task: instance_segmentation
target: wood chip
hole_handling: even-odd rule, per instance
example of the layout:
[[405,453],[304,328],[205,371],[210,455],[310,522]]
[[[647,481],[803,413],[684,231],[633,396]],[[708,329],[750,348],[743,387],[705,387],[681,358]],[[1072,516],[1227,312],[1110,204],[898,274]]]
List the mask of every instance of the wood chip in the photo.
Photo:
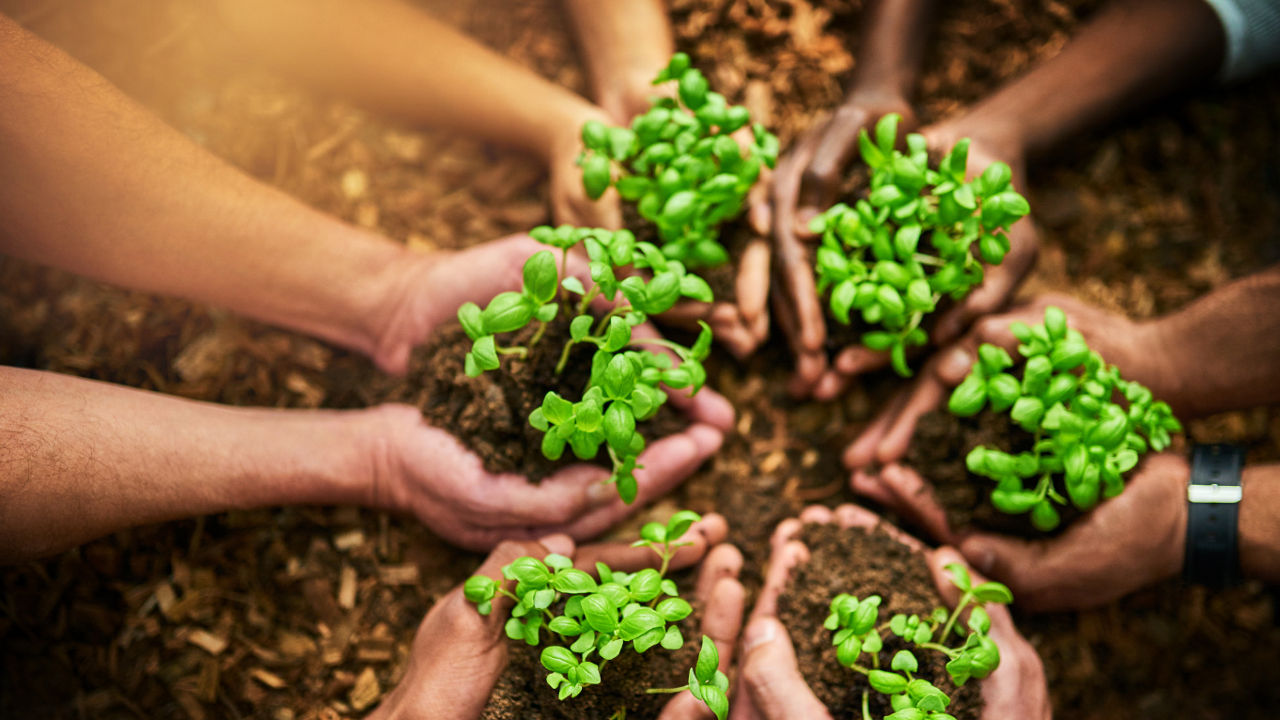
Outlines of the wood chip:
[[338,594],[338,603],[340,607],[349,610],[354,609],[355,605],[357,588],[357,573],[353,567],[343,564],[341,571],[340,584]]
[[419,571],[417,566],[413,564],[385,566],[379,568],[379,575],[382,582],[389,585],[411,585],[419,583]]
[[365,540],[365,536],[362,530],[357,528],[339,534],[334,537],[333,543],[335,548],[340,551],[346,551],[364,544]]
[[378,700],[381,695],[381,689],[374,671],[372,667],[366,667],[356,680],[355,684],[349,694],[349,699],[353,708],[358,711],[365,709]]
[[228,640],[200,628],[197,628],[190,631],[187,637],[188,642],[197,646],[216,656],[223,652],[228,647]]
[[172,586],[167,582],[161,582],[155,589],[154,594],[158,606],[162,614],[168,619],[172,620],[171,612],[177,601],[176,594]]
[[256,680],[270,688],[277,689],[281,689],[285,687],[287,683],[283,678],[261,667],[250,670],[249,675]]

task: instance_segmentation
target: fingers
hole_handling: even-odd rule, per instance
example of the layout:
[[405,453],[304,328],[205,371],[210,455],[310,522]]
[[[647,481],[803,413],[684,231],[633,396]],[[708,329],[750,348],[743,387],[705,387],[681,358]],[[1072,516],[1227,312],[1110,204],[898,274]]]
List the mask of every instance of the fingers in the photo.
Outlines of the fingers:
[[774,284],[770,292],[775,314],[795,358],[796,367],[794,376],[788,384],[788,391],[792,396],[800,397],[808,395],[822,376],[827,364],[824,350],[811,351],[805,349],[800,337],[800,325],[791,300],[781,286]]
[[876,418],[871,422],[845,451],[842,460],[846,468],[853,469],[869,467],[875,460],[877,450],[882,439],[896,420],[899,413],[909,400],[911,389],[896,394]]
[[[653,549],[646,547],[633,547],[628,543],[610,543],[585,544],[578,552],[575,558],[575,566],[585,571],[594,572],[596,562],[603,562],[611,568],[629,572],[645,568],[656,568],[660,566],[661,559]],[[695,522],[679,541],[688,545],[677,550],[670,563],[671,569],[679,569],[696,564],[707,555],[708,549],[723,542],[727,535],[728,525],[724,518],[718,514],[712,513]]]
[[833,520],[843,528],[861,528],[869,530],[879,527],[895,540],[915,550],[926,549],[921,541],[894,525],[884,521],[880,516],[865,508],[851,503],[847,503],[837,507],[833,512]]
[[966,537],[960,544],[960,552],[974,564],[982,573],[999,578],[1010,586],[1020,607],[1043,609],[1047,606],[1075,607],[1079,600],[1070,588],[1060,588],[1053,598],[1047,599],[1041,596],[1040,588],[1045,587],[1045,574],[1056,572],[1054,564],[1048,554],[1050,546],[1042,541],[1027,542],[990,534],[977,533]]
[[[751,337],[757,342],[763,342],[767,336],[768,329],[767,306],[769,292],[770,254],[768,243],[764,238],[756,238],[749,242],[739,259],[739,270],[736,280],[736,292],[739,311]],[[767,224],[763,234],[768,232]]]
[[809,560],[809,550],[804,544],[796,540],[791,540],[773,550],[764,583],[752,612],[752,618],[769,617],[776,617],[777,599],[786,586],[791,570],[797,565]]
[[706,603],[711,596],[713,589],[722,579],[731,578],[737,578],[743,564],[743,557],[741,553],[735,546],[727,544],[717,544],[707,556],[698,576],[695,589],[696,596]]
[[889,464],[882,469],[880,475],[885,487],[895,496],[895,502],[890,503],[941,543],[954,540],[945,512],[934,496],[930,485],[914,469],[898,464]]
[[799,672],[793,647],[785,629],[776,617],[754,614],[744,633],[738,690],[730,717],[736,720],[818,720],[831,717],[825,706],[817,700]]
[[897,502],[897,498],[879,477],[860,468],[853,471],[850,481],[850,487],[856,493],[873,500],[887,507],[891,507]]

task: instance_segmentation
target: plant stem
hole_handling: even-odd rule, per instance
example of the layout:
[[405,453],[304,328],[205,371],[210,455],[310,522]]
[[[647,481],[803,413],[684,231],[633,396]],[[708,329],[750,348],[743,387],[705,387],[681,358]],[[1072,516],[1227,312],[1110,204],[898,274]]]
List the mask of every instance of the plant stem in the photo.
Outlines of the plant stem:
[[949,635],[963,608],[972,600],[973,596],[968,590],[962,596],[944,626],[939,639],[945,641]]
[[646,694],[672,694],[681,692],[690,688],[687,685],[675,688],[649,688],[645,690]]
[[527,357],[528,353],[528,348],[517,346],[509,347],[495,346],[495,352],[500,355],[514,355],[521,358]]
[[580,316],[584,314],[592,300],[593,300],[600,295],[599,285],[593,285],[591,289],[583,297],[578,306],[576,315]]
[[927,649],[932,649],[942,653],[953,659],[959,654],[957,651],[937,643],[930,642],[928,643],[921,643],[916,647]]
[[864,689],[862,696],[862,704],[861,704],[863,720],[872,720],[869,709],[869,690]]
[[572,347],[577,343],[571,339],[565,343],[561,355],[553,372],[557,375],[563,372],[567,364]]
[[625,312],[629,312],[633,309],[630,304],[625,305],[616,306],[609,311],[598,323],[592,335],[600,335],[608,326],[609,322],[612,317],[619,316]]
[[674,352],[683,360],[687,359],[688,349],[678,344],[663,338],[642,338],[638,339],[633,339],[630,344],[635,345],[655,345],[667,348]]
[[529,342],[528,347],[531,351],[543,336],[546,330],[548,323],[539,321],[540,324],[534,335]]

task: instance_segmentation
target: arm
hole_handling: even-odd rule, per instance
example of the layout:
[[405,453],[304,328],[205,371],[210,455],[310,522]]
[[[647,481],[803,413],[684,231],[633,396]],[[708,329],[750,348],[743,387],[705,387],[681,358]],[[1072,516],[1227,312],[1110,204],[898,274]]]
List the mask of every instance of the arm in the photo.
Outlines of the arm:
[[795,148],[780,160],[773,186],[774,258],[779,273],[774,298],[775,311],[796,357],[796,374],[790,386],[792,393],[805,396],[815,391],[826,370],[826,329],[821,302],[816,292],[811,248],[801,241],[810,238],[809,222],[833,203],[846,168],[856,152],[858,132],[873,125],[882,116],[895,112],[907,119],[906,126],[915,125],[909,98],[918,78],[932,0],[879,0],[869,6],[862,38],[862,48],[847,97],[831,118],[812,127],[797,142]]
[[1280,402],[1280,374],[1276,367],[1276,358],[1280,356],[1280,265],[1225,285],[1179,311],[1150,323],[1156,346],[1152,355],[1166,360],[1164,371],[1171,404],[1186,415],[1195,416]]
[[385,310],[400,273],[415,262],[407,251],[380,237],[338,221],[248,177],[215,158],[131,102],[101,77],[0,15],[0,158],[0,218],[0,251],[119,285],[219,304],[266,322],[287,326],[377,357],[388,320]]
[[42,556],[129,526],[230,510],[294,503],[375,505],[377,501],[362,448],[376,425],[376,413],[291,411],[221,407],[52,373],[0,367],[0,564]]
[[1021,157],[1041,153],[1064,139],[1174,90],[1209,80],[1218,68],[1224,55],[1224,31],[1216,14],[1204,0],[1117,0],[1100,11],[1058,55],[1000,89],[952,123],[955,127],[951,135],[972,137],[986,144],[1009,149],[1007,153]]
[[667,63],[675,50],[671,27],[662,0],[566,0],[591,79],[594,96],[602,107],[619,123],[627,123],[635,115],[647,109],[649,98],[655,92],[650,82]]
[[339,94],[363,105],[411,121],[519,148],[545,160],[552,169],[553,200],[558,218],[579,218],[581,223],[617,225],[616,207],[599,206],[585,198],[576,164],[580,126],[588,119],[608,120],[601,110],[572,92],[511,61],[400,0],[286,0],[264,3],[253,0],[219,0],[218,7],[228,24],[256,52],[287,73],[325,91]]

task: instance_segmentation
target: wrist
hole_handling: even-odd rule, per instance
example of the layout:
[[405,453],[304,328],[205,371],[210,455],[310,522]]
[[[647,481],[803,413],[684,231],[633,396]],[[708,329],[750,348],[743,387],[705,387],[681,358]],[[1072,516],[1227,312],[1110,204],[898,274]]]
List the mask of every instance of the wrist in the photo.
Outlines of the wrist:
[[1269,582],[1280,580],[1280,464],[1268,464],[1244,468],[1242,475],[1243,495],[1239,510],[1239,545],[1240,565],[1244,577],[1260,579]]
[[1025,169],[1026,147],[1016,123],[997,118],[985,119],[972,115],[967,115],[960,118],[937,123],[921,130],[931,148],[949,149],[962,138],[968,138],[970,142],[968,172],[971,176],[980,173],[989,162],[999,161],[1008,164],[1013,172],[1015,188],[1022,192],[1026,192]]
[[1184,419],[1202,415],[1188,383],[1183,382],[1183,378],[1195,376],[1187,374],[1187,360],[1183,355],[1197,344],[1184,342],[1174,336],[1165,317],[1134,323],[1134,342],[1130,344],[1136,351],[1136,356],[1127,359],[1128,364],[1121,369],[1134,380],[1142,383],[1150,389],[1155,397],[1168,403],[1176,416]]

